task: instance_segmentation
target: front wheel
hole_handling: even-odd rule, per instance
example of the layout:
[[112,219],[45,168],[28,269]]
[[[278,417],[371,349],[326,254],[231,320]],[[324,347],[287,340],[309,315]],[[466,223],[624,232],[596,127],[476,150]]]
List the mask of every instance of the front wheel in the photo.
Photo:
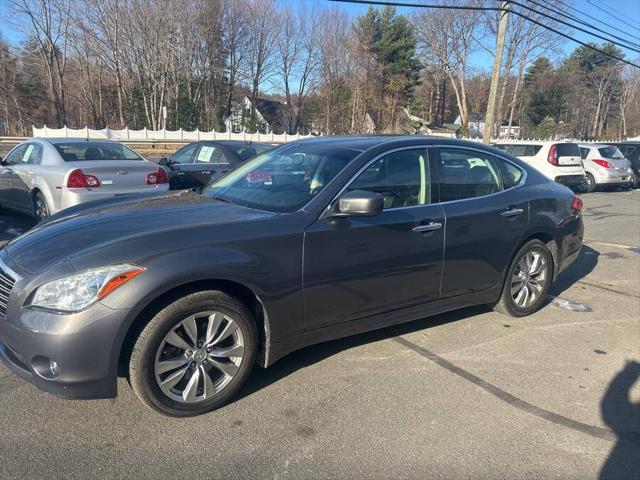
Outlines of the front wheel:
[[520,317],[532,314],[538,310],[542,305],[550,287],[553,275],[553,258],[550,251],[544,243],[538,240],[531,240],[524,245],[515,256],[508,270],[501,297],[499,301],[494,308],[500,312],[513,317]]
[[150,408],[168,416],[185,417],[207,413],[223,405],[233,397],[246,381],[255,362],[257,347],[257,330],[252,315],[244,304],[223,292],[217,291],[201,291],[180,298],[163,309],[150,321],[139,336],[134,346],[129,365],[129,380],[136,395]]

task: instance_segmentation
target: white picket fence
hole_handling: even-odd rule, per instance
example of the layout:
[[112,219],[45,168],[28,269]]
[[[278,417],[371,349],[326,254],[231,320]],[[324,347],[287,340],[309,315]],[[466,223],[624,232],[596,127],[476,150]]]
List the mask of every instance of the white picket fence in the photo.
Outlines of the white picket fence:
[[197,130],[193,131],[186,131],[181,129],[176,131],[166,130],[150,130],[146,128],[141,130],[123,129],[112,129],[108,128],[97,130],[87,128],[75,129],[66,127],[60,128],[51,128],[44,125],[43,128],[32,127],[34,137],[52,138],[51,137],[104,139],[128,142],[154,142],[185,143],[202,140],[239,140],[272,143],[284,143],[298,139],[311,137],[311,135],[297,135],[267,133],[269,134],[243,132],[239,133],[210,131],[206,132]]

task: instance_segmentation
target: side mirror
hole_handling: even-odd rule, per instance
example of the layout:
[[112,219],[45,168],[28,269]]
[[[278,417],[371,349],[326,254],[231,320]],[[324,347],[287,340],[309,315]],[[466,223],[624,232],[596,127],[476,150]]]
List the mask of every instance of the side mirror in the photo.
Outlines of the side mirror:
[[158,163],[159,165],[167,167],[170,166],[171,162],[170,161],[167,157],[163,157],[159,159]]
[[376,216],[382,213],[384,205],[384,197],[379,193],[362,190],[354,190],[344,195],[339,199],[337,216]]

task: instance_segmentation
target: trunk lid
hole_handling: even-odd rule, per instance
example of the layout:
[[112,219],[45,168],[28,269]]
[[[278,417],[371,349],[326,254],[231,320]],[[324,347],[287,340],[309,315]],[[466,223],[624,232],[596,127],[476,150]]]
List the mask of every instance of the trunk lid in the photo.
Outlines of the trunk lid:
[[[147,186],[146,181],[148,174],[158,171],[159,166],[151,162],[136,160],[98,160],[86,161],[67,162],[67,164],[72,170],[81,169],[84,174],[95,176],[100,182],[100,191],[109,192],[127,191],[133,189],[138,189]],[[150,188],[154,187],[149,185]]]

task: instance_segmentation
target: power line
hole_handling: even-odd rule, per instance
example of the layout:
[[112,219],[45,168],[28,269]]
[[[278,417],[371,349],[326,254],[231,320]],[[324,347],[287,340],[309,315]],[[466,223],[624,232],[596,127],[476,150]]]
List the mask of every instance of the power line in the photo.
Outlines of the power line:
[[[437,4],[419,4],[403,2],[396,2],[381,0],[329,0],[333,2],[344,3],[400,7],[423,8],[459,10],[492,11],[497,11],[501,12],[505,10],[500,7],[480,7],[460,5],[454,5],[456,6]],[[539,26],[555,33],[560,36],[621,62],[635,67],[640,69],[640,65],[632,62],[625,59],[609,53],[595,46],[577,39],[571,36],[544,24],[522,13],[512,10],[511,13],[527,20]]]
[[626,20],[612,13],[604,8],[600,6],[599,6],[592,1],[591,0],[587,0],[588,3],[605,13],[611,17],[616,19],[624,24],[633,28],[636,30],[640,31],[640,28],[636,25],[631,24],[627,22],[626,21]]
[[[640,43],[636,43],[632,42],[627,39],[617,36],[612,33],[603,30],[598,27],[583,20],[574,15],[570,14],[566,14],[561,11],[556,9],[554,4],[547,0],[539,0],[545,3],[541,4],[533,0],[528,0],[532,3],[536,5],[546,9],[556,14],[564,17],[593,29],[617,39],[624,42],[629,45],[635,47],[640,48]],[[566,8],[569,6],[564,4],[560,3],[559,4]],[[612,28],[616,28],[604,22],[600,22],[608,25]],[[587,14],[580,12],[584,15],[588,15]]]
[[569,23],[565,21],[559,19],[535,9],[525,5],[517,1],[513,0],[509,0],[509,3],[539,14],[544,17],[555,21],[561,24],[565,25],[582,32],[613,44],[620,47],[629,49],[634,51],[640,54],[640,49],[628,46],[611,40],[611,39],[589,31],[585,29]]
[[[577,9],[561,0],[556,0],[557,4],[561,7],[571,11],[576,12],[581,15],[597,22],[611,28],[618,30],[618,27],[606,22],[605,21],[587,13]],[[540,0],[547,4],[551,4],[551,0]],[[626,35],[634,39],[638,37],[633,35],[624,33]],[[572,14],[576,19],[581,20],[573,15]],[[640,31],[639,27],[633,27],[638,29]]]

